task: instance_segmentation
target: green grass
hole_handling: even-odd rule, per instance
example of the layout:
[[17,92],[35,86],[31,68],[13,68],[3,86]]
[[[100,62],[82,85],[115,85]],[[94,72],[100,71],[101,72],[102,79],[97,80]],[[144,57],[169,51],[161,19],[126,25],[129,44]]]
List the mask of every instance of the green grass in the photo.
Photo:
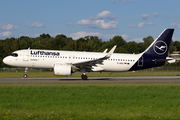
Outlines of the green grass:
[[127,120],[142,120],[173,119],[180,119],[180,93],[179,95],[180,88],[180,84],[156,84],[152,85],[144,84],[122,84],[120,85],[0,85],[0,119],[5,119],[13,120],[11,119],[25,120],[23,119],[32,120],[38,119],[43,120],[47,120],[51,119],[60,120],[58,119],[67,120],[120,120],[118,119]]
[[[97,72],[86,72],[87,76],[90,77],[118,77],[135,76],[180,76],[180,72],[178,71],[138,71],[134,72],[101,72],[103,73]],[[29,71],[28,73],[28,77],[31,78],[48,77],[63,77],[61,76],[54,76],[53,72],[33,72]],[[22,78],[24,74],[24,72],[0,72],[0,78]],[[80,77],[82,73],[78,72],[74,73],[73,73],[71,77]]]

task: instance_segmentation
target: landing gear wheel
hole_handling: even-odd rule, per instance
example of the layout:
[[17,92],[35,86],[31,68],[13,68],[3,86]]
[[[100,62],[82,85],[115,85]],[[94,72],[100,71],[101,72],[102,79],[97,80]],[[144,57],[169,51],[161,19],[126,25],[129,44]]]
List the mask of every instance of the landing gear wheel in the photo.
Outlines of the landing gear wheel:
[[84,80],[87,80],[88,76],[87,78],[87,75],[83,75],[80,77]]
[[24,78],[28,78],[27,77],[28,68],[26,66],[25,70],[25,74],[23,76]]
[[27,74],[24,74],[23,77],[26,78],[27,78]]

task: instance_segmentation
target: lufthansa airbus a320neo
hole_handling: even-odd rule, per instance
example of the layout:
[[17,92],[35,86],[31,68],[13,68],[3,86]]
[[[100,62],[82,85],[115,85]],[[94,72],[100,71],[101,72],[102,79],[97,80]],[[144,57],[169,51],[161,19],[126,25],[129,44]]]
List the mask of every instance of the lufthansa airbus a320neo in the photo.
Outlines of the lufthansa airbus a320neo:
[[175,29],[165,29],[147,49],[143,52],[139,54],[129,54],[113,53],[116,47],[116,44],[107,54],[107,49],[103,52],[87,52],[71,51],[49,50],[31,49],[19,50],[14,52],[9,56],[5,57],[3,60],[4,63],[11,66],[21,67],[25,67],[25,72],[24,76],[26,79],[27,75],[27,68],[43,68],[54,69],[54,75],[65,76],[69,76],[73,73],[77,71],[83,72],[81,77],[83,80],[87,80],[87,75],[85,74],[86,72],[103,71],[117,72],[132,71],[144,69],[154,67],[161,66],[168,63],[174,63],[176,59],[174,59],[167,57],[169,47],[172,37],[174,30]]

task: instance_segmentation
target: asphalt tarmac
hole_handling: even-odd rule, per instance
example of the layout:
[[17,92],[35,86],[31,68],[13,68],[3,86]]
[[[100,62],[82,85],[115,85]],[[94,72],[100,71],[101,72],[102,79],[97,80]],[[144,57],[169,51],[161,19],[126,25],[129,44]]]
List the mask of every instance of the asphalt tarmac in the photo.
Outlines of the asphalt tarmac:
[[147,77],[147,76],[145,77],[89,77],[88,80],[81,80],[81,78],[77,77],[68,77],[50,78],[0,78],[0,84],[115,84],[132,83],[167,83],[180,83],[180,76],[151,76]]

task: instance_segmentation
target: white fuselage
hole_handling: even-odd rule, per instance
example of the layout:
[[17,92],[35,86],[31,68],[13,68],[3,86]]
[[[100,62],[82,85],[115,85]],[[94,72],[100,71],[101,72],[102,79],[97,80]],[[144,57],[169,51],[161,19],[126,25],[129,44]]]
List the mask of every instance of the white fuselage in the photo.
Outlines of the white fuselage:
[[[8,56],[2,61],[5,63],[12,66],[20,67],[39,68],[52,68],[54,67],[54,63],[63,63],[70,64],[88,61],[100,58],[105,56],[108,53],[92,52],[85,52],[67,51],[47,50],[39,50],[31,49],[29,50],[19,50],[12,53],[18,53],[18,56]],[[141,56],[141,54],[121,54],[113,53],[111,57],[105,60],[103,60],[103,62],[94,66],[93,67],[92,71],[128,71],[137,61]]]

